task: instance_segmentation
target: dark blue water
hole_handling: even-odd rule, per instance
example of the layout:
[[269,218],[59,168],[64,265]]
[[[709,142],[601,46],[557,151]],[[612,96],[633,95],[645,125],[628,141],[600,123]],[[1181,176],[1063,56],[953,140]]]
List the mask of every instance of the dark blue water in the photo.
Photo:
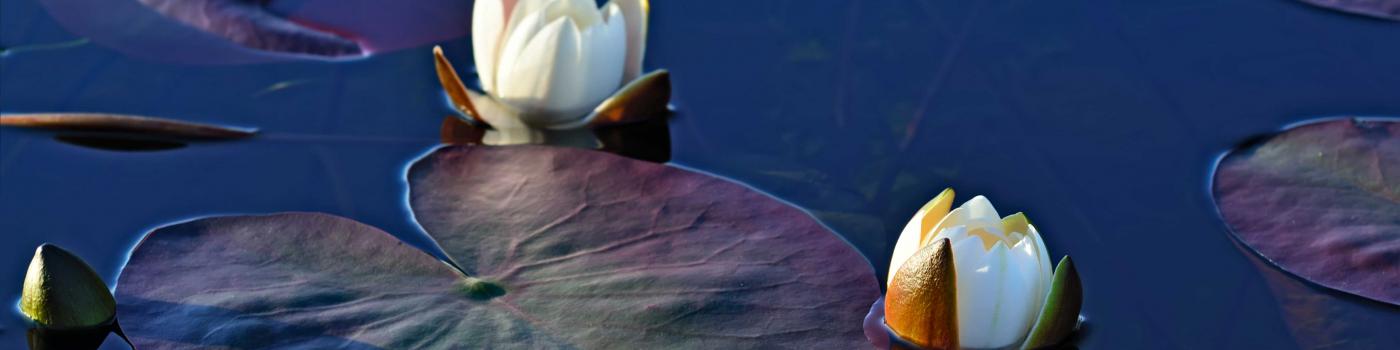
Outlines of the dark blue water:
[[[1217,155],[1249,137],[1309,118],[1339,115],[1400,116],[1400,23],[1334,13],[1288,0],[997,1],[654,1],[647,67],[671,69],[679,115],[671,124],[675,163],[740,180],[809,210],[860,249],[883,274],[893,240],[915,208],[945,187],[990,197],[1002,212],[1024,211],[1041,229],[1054,255],[1072,254],[1084,279],[1090,330],[1078,343],[1083,349],[1298,349],[1320,343],[1289,325],[1309,322],[1288,310],[1263,277],[1277,272],[1255,266],[1234,243],[1216,215],[1206,186]],[[0,58],[0,112],[74,111],[126,113],[259,128],[263,133],[251,141],[203,144],[166,152],[130,153],[96,150],[56,142],[41,133],[0,128],[0,304],[16,301],[31,252],[41,242],[57,243],[88,259],[109,281],[115,280],[128,250],[150,227],[215,214],[314,211],[346,216],[391,232],[416,245],[428,242],[406,213],[403,168],[435,145],[444,107],[427,46],[345,62],[310,61],[229,66],[179,65],[132,59],[100,45],[80,42],[45,49],[17,50]],[[1347,330],[1337,348],[1394,348],[1400,309],[1311,287],[1309,296],[1348,307],[1357,317],[1331,320]],[[81,40],[63,29],[33,0],[0,0],[0,45],[8,49]],[[25,324],[16,312],[0,316],[0,348],[23,348]],[[470,43],[461,39],[444,43],[449,56],[462,65],[470,64]]]

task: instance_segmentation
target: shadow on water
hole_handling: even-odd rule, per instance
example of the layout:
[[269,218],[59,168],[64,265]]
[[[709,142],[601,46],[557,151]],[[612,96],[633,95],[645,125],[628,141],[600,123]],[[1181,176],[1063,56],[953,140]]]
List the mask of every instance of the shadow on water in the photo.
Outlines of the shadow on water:
[[69,144],[97,149],[116,151],[142,152],[172,150],[186,147],[188,145],[178,141],[155,139],[145,139],[119,136],[115,135],[71,134],[61,134],[53,137],[57,141]]

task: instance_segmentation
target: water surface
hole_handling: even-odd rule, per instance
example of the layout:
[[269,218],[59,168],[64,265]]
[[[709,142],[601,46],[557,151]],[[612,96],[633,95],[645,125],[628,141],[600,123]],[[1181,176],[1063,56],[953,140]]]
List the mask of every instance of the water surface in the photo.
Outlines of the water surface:
[[[946,186],[964,195],[985,194],[1005,213],[1025,211],[1041,230],[1053,255],[1073,255],[1086,285],[1085,313],[1092,327],[1078,345],[1085,349],[1298,349],[1317,342],[1288,327],[1304,320],[1289,317],[1261,271],[1229,237],[1209,198],[1208,179],[1216,156],[1242,140],[1309,118],[1338,115],[1400,116],[1400,23],[1346,15],[1284,0],[1148,1],[1109,4],[1086,1],[654,1],[647,67],[671,69],[679,115],[671,124],[675,163],[743,181],[812,212],[869,257],[876,271],[884,272],[893,240],[913,211]],[[346,62],[309,61],[225,66],[182,65],[133,59],[96,43],[12,52],[0,59],[0,112],[75,111],[137,114],[260,128],[264,133],[251,141],[202,144],[165,152],[125,153],[87,149],[50,140],[47,134],[3,129],[0,138],[0,302],[16,301],[31,251],[42,242],[55,242],[86,258],[109,280],[114,280],[130,247],[151,227],[207,215],[312,210],[344,216],[378,227],[419,245],[428,242],[405,211],[403,167],[435,145],[444,107],[427,46]],[[81,38],[65,31],[33,0],[2,0],[0,4],[0,46],[8,48],[70,42]],[[1345,348],[1388,348],[1400,342],[1390,325],[1400,324],[1400,310],[1311,287],[1312,296],[1354,307],[1361,322],[1342,320]],[[22,348],[24,325],[16,312],[0,316],[0,348]],[[447,54],[460,64],[470,64],[470,43],[462,39],[445,43]]]

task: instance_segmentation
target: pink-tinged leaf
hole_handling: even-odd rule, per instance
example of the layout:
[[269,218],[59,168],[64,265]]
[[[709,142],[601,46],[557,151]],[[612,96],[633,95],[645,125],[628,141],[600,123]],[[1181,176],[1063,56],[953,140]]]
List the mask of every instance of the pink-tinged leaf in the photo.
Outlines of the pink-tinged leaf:
[[1222,216],[1238,239],[1277,266],[1295,275],[1327,287],[1392,304],[1400,304],[1400,123],[1389,121],[1343,119],[1307,124],[1293,128],[1257,144],[1234,151],[1222,159],[1215,173],[1214,194]]
[[743,348],[846,349],[868,347],[860,321],[880,290],[870,266],[854,249],[800,210],[738,184],[694,172],[590,150],[536,146],[454,146],[442,148],[415,163],[409,173],[412,210],[425,229],[470,277],[374,228],[328,215],[302,214],[205,219],[155,230],[135,249],[119,281],[117,297],[124,326],[139,348],[437,348],[720,349]]
[[1400,0],[1300,0],[1306,3],[1317,6],[1354,14],[1363,15],[1393,20],[1400,20]]
[[1301,349],[1339,349],[1362,347],[1356,344],[1400,344],[1400,333],[1386,332],[1387,326],[1400,324],[1400,312],[1379,302],[1367,300],[1316,285],[1299,279],[1275,268],[1237,242],[1237,246],[1251,263],[1257,267],[1270,289],[1293,339]]
[[138,0],[143,4],[170,18],[249,48],[269,51],[334,57],[362,55],[364,51],[355,40],[328,30],[317,29],[302,25],[269,12],[263,0]]
[[486,147],[445,147],[417,162],[410,170],[411,205],[417,219],[467,273],[500,282],[510,292],[501,300],[551,332],[551,337],[585,349],[623,348],[712,349],[763,348],[849,349],[867,346],[860,324],[866,308],[880,293],[871,267],[853,248],[801,211],[734,182],[671,167],[588,150],[542,146]]
[[207,0],[40,0],[54,18],[71,32],[133,56],[159,61],[204,64],[235,64],[319,58],[325,59],[361,57],[366,54],[414,47],[465,36],[469,29],[470,2],[442,0]]

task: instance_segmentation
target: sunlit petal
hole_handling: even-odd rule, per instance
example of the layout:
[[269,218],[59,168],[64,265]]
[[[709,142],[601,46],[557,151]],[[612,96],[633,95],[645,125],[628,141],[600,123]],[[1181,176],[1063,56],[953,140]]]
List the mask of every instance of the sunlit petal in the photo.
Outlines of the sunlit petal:
[[[1000,348],[1017,343],[1027,330],[1031,319],[1026,315],[1034,312],[1029,309],[1031,276],[1024,274],[1015,265],[1009,249],[1001,242],[996,243],[991,250],[984,250],[978,241],[969,238],[965,243],[979,243],[973,248],[964,247],[961,251],[956,244],[954,250],[958,289],[960,342],[966,348]],[[958,257],[960,253],[983,250],[982,261],[964,263],[963,259]]]
[[962,204],[959,208],[966,208],[969,219],[983,221],[991,220],[1000,221],[1001,217],[988,199],[984,196],[979,195]]
[[950,210],[954,195],[953,189],[946,189],[918,210],[904,228],[896,242],[891,261],[887,278],[887,285],[893,278],[894,272],[911,256],[923,246],[922,237],[936,235],[936,232],[929,232]]
[[[998,299],[994,297],[1000,288],[999,269],[994,268],[992,257],[984,247],[980,237],[972,236],[952,244],[955,263],[958,307],[957,315],[959,320],[960,341],[964,347],[986,343],[985,339],[990,338],[992,330],[987,327],[991,322]],[[959,236],[955,233],[950,233],[949,238]]]

